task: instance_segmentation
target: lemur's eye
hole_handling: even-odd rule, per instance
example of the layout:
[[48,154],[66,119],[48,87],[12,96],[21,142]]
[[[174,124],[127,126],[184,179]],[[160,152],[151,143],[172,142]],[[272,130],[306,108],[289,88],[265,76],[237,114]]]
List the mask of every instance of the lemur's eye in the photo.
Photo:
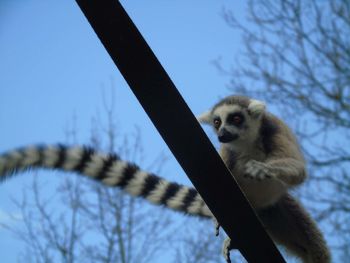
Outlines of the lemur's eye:
[[244,116],[240,113],[233,113],[235,114],[230,114],[227,119],[227,122],[234,125],[238,126],[242,124],[244,121]]
[[242,122],[242,118],[239,116],[234,116],[233,118],[233,122],[237,124],[240,124]]
[[215,128],[218,129],[221,125],[221,120],[219,118],[215,118],[213,122]]

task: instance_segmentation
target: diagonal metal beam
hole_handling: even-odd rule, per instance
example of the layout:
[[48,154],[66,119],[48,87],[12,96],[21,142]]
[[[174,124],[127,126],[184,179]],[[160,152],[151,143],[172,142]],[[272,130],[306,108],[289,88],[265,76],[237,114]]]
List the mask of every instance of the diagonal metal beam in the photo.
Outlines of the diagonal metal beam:
[[115,0],[76,0],[81,9],[109,54],[152,121],[176,158],[202,197],[225,231],[237,244],[240,251],[248,262],[272,262],[281,263],[285,262],[283,258],[265,231],[255,213],[242,192],[183,99],[167,74],[142,36],[119,2]]

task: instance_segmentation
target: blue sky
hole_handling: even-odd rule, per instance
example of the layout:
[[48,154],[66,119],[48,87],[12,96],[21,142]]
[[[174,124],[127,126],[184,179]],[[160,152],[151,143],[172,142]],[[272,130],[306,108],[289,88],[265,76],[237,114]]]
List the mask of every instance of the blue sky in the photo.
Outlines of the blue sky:
[[[14,147],[38,143],[54,143],[66,141],[64,131],[70,124],[73,115],[77,116],[79,142],[88,142],[90,137],[91,118],[102,110],[102,93],[110,94],[111,82],[116,96],[116,121],[122,133],[128,134],[134,131],[136,125],[141,129],[146,155],[153,160],[161,151],[171,158],[165,169],[166,177],[185,183],[189,183],[187,179],[121,76],[78,7],[74,1],[32,0],[0,0],[0,152],[5,151]],[[194,113],[198,114],[210,107],[220,98],[229,94],[225,86],[227,79],[216,70],[211,61],[222,56],[225,64],[230,64],[240,49],[241,41],[238,33],[227,26],[221,16],[222,8],[231,8],[240,18],[244,13],[243,1],[237,2],[221,0],[191,1],[150,0],[144,1],[129,0],[121,2],[149,44]],[[0,198],[0,220],[6,220],[7,214],[18,214],[11,205],[10,197],[19,195],[20,190],[31,178],[17,177],[1,185]],[[16,256],[21,248],[14,236],[0,229],[0,248],[3,262],[16,262]]]
[[[62,137],[62,129],[74,111],[79,118],[79,128],[82,130],[90,124],[90,119],[101,103],[101,85],[108,89],[113,79],[117,99],[118,119],[126,130],[136,124],[141,125],[147,135],[155,138],[153,128],[146,126],[151,124],[87,22],[74,1],[23,1],[2,1],[0,7],[4,10],[0,22],[2,26],[0,33],[1,56],[0,67],[1,77],[0,81],[2,137],[1,149],[11,147],[15,144],[19,145],[41,141],[54,142]],[[221,97],[228,94],[225,88],[226,79],[217,72],[210,62],[222,55],[230,62],[239,47],[239,35],[227,27],[220,14],[224,6],[229,6],[227,1],[208,1],[204,3],[197,1],[148,1],[147,4],[140,1],[122,1],[125,7],[193,111],[198,114],[214,103]],[[242,12],[243,7],[239,6],[238,14]]]

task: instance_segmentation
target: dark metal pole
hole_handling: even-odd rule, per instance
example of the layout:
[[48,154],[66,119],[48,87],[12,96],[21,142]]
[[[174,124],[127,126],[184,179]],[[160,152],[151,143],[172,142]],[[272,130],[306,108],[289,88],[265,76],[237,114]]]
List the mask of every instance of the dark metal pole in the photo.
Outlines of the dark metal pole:
[[77,0],[78,4],[111,57],[150,118],[176,158],[200,194],[227,234],[238,244],[238,248],[248,262],[275,263],[285,262],[283,258],[263,228],[256,215],[230,173],[167,74],[119,2],[115,0]]

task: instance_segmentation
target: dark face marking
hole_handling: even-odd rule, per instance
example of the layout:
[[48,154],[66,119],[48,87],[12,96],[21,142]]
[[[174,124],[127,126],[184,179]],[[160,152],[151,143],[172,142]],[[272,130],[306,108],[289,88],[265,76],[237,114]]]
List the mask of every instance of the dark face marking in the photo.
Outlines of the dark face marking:
[[245,119],[244,115],[240,112],[235,112],[237,113],[232,113],[227,116],[226,122],[231,125],[233,125],[237,127],[239,127],[244,123]]

